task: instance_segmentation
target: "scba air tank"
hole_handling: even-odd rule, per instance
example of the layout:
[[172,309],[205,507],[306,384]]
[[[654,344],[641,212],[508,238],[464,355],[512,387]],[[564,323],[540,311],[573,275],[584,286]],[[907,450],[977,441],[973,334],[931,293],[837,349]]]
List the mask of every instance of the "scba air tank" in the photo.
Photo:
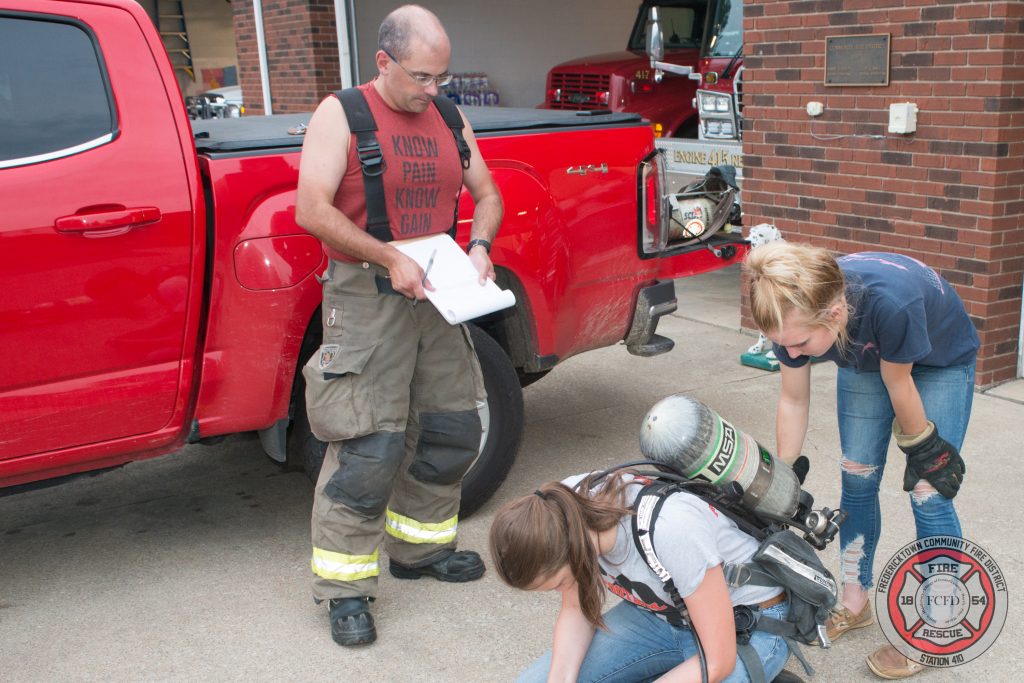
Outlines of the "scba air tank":
[[646,459],[673,466],[688,478],[723,485],[736,480],[744,491],[741,503],[748,509],[755,512],[790,519],[795,513],[799,504],[800,484],[793,470],[750,437],[736,428],[707,406],[685,395],[677,394],[663,399],[653,406],[644,418],[640,436],[640,448]]

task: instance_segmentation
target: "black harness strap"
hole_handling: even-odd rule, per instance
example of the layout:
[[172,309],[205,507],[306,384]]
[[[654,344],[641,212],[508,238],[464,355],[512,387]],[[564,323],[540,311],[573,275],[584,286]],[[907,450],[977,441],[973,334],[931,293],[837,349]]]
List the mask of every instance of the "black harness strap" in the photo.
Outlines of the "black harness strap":
[[[679,623],[675,623],[669,618],[669,623],[690,627],[688,612],[670,574],[657,557],[653,543],[654,526],[661,509],[670,494],[686,489],[675,484],[656,481],[643,487],[634,501],[635,514],[632,519],[633,541],[650,568],[660,579],[679,613]],[[751,608],[754,623],[742,639],[737,634],[737,653],[746,668],[752,683],[766,683],[765,672],[759,656],[754,648],[749,643],[749,632],[761,628],[761,620],[760,611],[755,608]],[[693,629],[695,640],[698,633]]]
[[[394,240],[387,213],[383,177],[386,167],[376,133],[378,129],[375,120],[364,95],[361,91],[354,87],[333,92],[342,104],[351,131],[356,137],[356,150],[362,170],[367,211],[367,233],[381,241],[386,242]],[[469,169],[471,151],[463,135],[464,123],[454,102],[444,96],[440,96],[433,101],[435,106],[454,136],[463,169]],[[457,226],[458,201],[456,201],[455,212],[452,225],[448,232],[454,240]]]
[[634,506],[636,512],[631,519],[634,543],[648,565],[661,581],[678,612],[669,612],[664,615],[669,623],[675,626],[689,626],[688,612],[670,574],[658,559],[653,546],[653,529],[654,523],[668,495],[667,489],[671,488],[670,484],[655,482],[643,487],[635,499]]
[[468,169],[470,165],[471,151],[463,135],[464,124],[456,104],[446,96],[438,96],[433,102],[447,125],[453,133],[463,169]]
[[367,232],[376,239],[387,242],[394,239],[390,227],[386,209],[383,176],[386,166],[376,134],[377,126],[364,95],[356,88],[348,88],[335,92],[344,109],[351,132],[356,136],[356,151],[361,165],[364,183],[364,190],[367,208]]
[[[446,96],[441,95],[434,99],[434,104],[445,122],[452,132],[459,155],[461,164],[463,169],[468,169],[470,165],[471,151],[463,135],[464,124],[456,104]],[[455,204],[452,226],[448,232],[453,241],[456,235],[458,220],[458,199]]]

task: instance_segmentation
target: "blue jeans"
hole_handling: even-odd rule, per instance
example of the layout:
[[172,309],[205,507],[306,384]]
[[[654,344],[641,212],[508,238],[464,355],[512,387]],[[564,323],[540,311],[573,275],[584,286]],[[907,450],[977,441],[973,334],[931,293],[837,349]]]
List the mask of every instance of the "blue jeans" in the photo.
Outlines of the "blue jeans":
[[[886,462],[894,412],[880,373],[858,373],[851,368],[839,368],[837,388],[838,421],[842,452],[842,487],[841,506],[849,516],[840,528],[841,576],[843,583],[859,583],[865,590],[873,585],[872,565],[881,530],[879,487]],[[939,435],[961,450],[971,411],[974,389],[975,365],[973,361],[966,365],[942,368],[926,366],[913,366],[912,376],[923,403],[926,415],[935,425]],[[932,491],[912,491],[909,495],[918,538],[937,535],[961,536],[961,528],[952,500]],[[897,464],[902,475],[905,464],[902,456]]]
[[[697,653],[695,641],[690,629],[673,626],[649,611],[623,601],[604,615],[608,631],[598,629],[586,654],[577,679],[578,683],[636,683],[654,680]],[[783,668],[790,654],[787,644],[782,638],[756,630],[749,641],[764,665],[766,680],[771,681]],[[545,682],[549,671],[552,653],[549,651],[525,670],[517,680],[521,683]],[[726,683],[739,683],[751,680],[742,662],[737,658],[736,666]],[[788,601],[762,610],[763,615],[783,620],[788,612]]]

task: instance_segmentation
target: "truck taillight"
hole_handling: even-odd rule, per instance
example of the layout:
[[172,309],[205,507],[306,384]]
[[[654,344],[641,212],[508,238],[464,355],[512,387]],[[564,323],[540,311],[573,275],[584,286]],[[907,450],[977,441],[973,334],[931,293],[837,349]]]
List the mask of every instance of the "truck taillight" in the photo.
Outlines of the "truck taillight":
[[561,102],[561,89],[557,88],[553,88],[549,89],[547,93],[548,101],[553,102]]
[[648,154],[640,164],[639,182],[640,210],[642,226],[641,239],[641,248],[644,255],[651,255],[659,253],[665,249],[668,240],[669,214],[667,203],[664,160],[662,150],[658,149]]
[[608,105],[610,101],[610,91],[603,91],[595,94],[595,99],[598,104],[603,105]]

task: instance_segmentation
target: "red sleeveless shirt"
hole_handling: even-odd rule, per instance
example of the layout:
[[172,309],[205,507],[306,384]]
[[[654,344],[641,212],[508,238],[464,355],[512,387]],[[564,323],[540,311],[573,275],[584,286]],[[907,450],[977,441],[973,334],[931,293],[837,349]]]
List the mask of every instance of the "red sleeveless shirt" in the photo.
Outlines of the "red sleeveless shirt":
[[[371,82],[358,86],[366,99],[378,127],[376,134],[386,168],[383,177],[386,207],[393,238],[398,240],[445,232],[452,226],[459,191],[462,185],[463,171],[453,133],[433,104],[423,113],[395,111],[387,105]],[[356,151],[356,137],[352,135],[349,146],[347,168],[334,199],[334,206],[365,231],[367,222],[367,211],[361,167]],[[357,259],[327,247],[326,251],[331,258],[351,262]]]

